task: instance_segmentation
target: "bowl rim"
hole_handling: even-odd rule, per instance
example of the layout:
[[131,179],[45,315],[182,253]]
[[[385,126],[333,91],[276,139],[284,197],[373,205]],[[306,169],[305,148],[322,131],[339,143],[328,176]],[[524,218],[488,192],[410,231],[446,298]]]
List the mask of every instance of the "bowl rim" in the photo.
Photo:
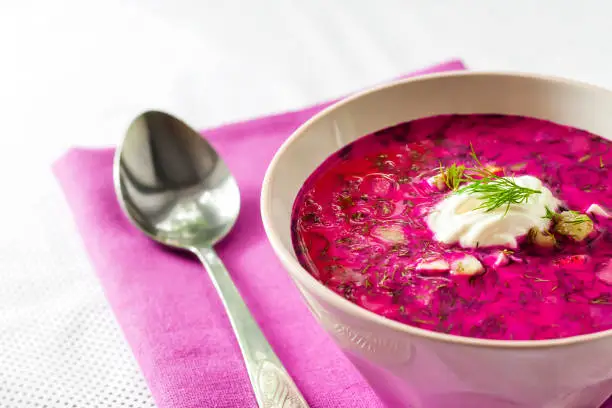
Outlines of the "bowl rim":
[[427,81],[449,77],[475,77],[482,76],[517,77],[568,85],[574,88],[589,88],[609,93],[612,100],[612,92],[604,87],[581,81],[556,76],[516,71],[450,71],[405,78],[367,88],[334,102],[317,113],[293,131],[276,152],[268,166],[263,180],[260,201],[261,215],[265,232],[274,252],[292,278],[324,300],[343,312],[365,320],[371,323],[382,325],[394,331],[430,340],[467,346],[475,346],[487,348],[518,349],[538,349],[574,345],[610,337],[612,329],[586,334],[555,339],[531,340],[502,340],[486,339],[448,334],[419,328],[384,317],[359,306],[342,297],[328,288],[311,275],[283,245],[279,236],[273,227],[269,213],[272,198],[270,188],[280,158],[290,145],[305,134],[312,125],[339,108],[365,96],[387,89],[402,86],[408,83]]

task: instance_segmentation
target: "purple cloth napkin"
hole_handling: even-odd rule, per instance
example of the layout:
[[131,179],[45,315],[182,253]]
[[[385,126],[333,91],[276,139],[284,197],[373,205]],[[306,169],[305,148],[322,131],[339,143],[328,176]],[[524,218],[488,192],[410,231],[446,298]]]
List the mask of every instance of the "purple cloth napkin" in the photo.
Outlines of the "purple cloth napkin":
[[[142,370],[159,408],[256,407],[255,401],[238,346],[221,303],[205,271],[195,258],[165,250],[137,231],[123,215],[116,201],[112,179],[113,149],[71,149],[55,164],[54,171],[64,191],[92,262],[108,300]],[[238,180],[242,195],[241,212],[234,230],[217,248],[247,304],[279,357],[312,407],[353,407],[375,408],[383,405],[364,380],[312,317],[288,275],[280,265],[266,239],[260,218],[259,197],[264,173],[275,152],[293,130],[329,103],[325,103],[304,110],[272,116],[204,131],[205,135],[219,151]],[[411,75],[465,69],[461,61],[453,60]]]

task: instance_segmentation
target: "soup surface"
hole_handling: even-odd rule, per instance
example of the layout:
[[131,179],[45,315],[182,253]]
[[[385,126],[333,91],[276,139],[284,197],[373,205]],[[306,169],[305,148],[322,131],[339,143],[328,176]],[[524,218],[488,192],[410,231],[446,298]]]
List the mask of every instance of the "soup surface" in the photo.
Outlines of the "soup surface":
[[[610,142],[587,132],[532,118],[495,115],[444,115],[404,123],[361,138],[332,155],[306,180],[294,203],[292,230],[294,248],[301,264],[319,281],[351,302],[387,318],[424,329],[470,337],[521,340],[558,338],[612,329],[612,240],[609,230],[612,225],[607,209],[612,207]],[[458,200],[471,205],[451,204]]]

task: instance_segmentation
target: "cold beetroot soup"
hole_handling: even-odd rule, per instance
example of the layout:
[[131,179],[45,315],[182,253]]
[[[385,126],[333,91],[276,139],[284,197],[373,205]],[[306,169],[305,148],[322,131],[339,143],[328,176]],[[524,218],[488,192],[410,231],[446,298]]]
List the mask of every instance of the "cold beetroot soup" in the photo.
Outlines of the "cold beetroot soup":
[[305,182],[296,199],[293,210],[292,227],[293,244],[300,263],[320,282],[346,299],[381,316],[416,327],[456,335],[490,339],[523,340],[553,339],[612,329],[612,259],[610,169],[612,154],[609,141],[588,132],[537,119],[502,115],[443,115],[408,122],[362,137],[329,157]]

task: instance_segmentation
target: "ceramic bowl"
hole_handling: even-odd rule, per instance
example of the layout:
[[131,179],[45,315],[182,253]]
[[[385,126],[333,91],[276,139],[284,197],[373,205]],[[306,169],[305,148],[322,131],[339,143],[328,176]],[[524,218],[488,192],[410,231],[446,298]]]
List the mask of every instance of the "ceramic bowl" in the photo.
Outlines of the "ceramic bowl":
[[262,190],[261,211],[266,232],[273,249],[301,292],[316,319],[333,338],[389,407],[442,408],[455,407],[478,408],[524,407],[567,408],[592,408],[600,406],[612,392],[612,331],[608,331],[556,340],[516,341],[489,340],[455,336],[419,329],[384,318],[347,301],[318,282],[298,263],[291,242],[291,209],[298,191],[308,176],[330,155],[345,145],[366,134],[410,120],[441,114],[493,113],[529,116],[583,129],[610,139],[612,135],[612,92],[595,86],[568,80],[544,76],[504,73],[459,72],[424,76],[400,81],[366,91],[346,99],[322,111],[296,130],[277,152],[267,171]]

